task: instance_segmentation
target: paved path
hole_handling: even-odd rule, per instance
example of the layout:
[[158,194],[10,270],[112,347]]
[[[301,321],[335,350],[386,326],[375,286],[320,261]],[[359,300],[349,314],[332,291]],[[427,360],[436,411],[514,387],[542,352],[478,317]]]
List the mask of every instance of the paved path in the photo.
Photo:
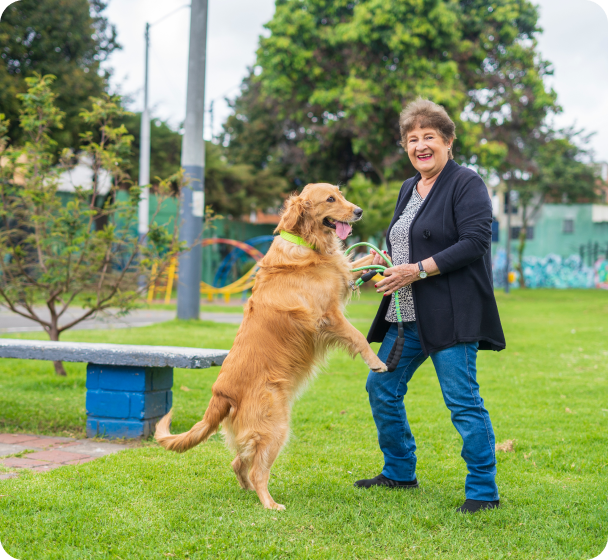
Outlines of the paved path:
[[[77,440],[71,438],[42,436],[22,434],[0,434],[0,462],[3,466],[15,469],[26,469],[37,472],[46,472],[63,466],[83,464],[102,456],[118,452],[129,448],[129,445],[97,442],[85,439]],[[20,471],[0,474],[0,480],[17,477]],[[6,456],[20,453],[20,457],[8,457]],[[29,451],[26,455],[23,451]]]
[[[158,310],[138,309],[122,317],[118,317],[115,310],[111,310],[107,313],[94,319],[86,320],[74,327],[74,330],[107,329],[129,328],[147,326],[175,319],[177,313],[172,310]],[[0,333],[26,332],[31,331],[43,331],[42,327],[37,323],[5,309],[0,307]],[[239,324],[242,320],[242,313],[211,313],[203,311],[200,315],[200,319],[214,322]],[[80,310],[68,310],[60,321],[60,325],[71,321],[80,314]],[[45,319],[49,317],[48,308],[38,307],[34,309],[41,318]]]

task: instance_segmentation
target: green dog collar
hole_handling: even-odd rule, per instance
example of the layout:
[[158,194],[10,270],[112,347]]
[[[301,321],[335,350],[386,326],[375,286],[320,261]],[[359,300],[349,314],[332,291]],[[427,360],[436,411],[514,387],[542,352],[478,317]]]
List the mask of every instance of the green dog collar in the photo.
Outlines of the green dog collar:
[[285,231],[280,231],[280,236],[284,239],[292,243],[310,248],[316,250],[315,246],[309,243],[302,238],[298,236]]

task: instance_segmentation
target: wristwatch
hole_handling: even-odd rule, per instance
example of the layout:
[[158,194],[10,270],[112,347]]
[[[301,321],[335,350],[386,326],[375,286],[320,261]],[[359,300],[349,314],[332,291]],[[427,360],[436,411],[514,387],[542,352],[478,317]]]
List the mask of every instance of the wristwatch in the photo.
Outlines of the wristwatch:
[[422,264],[420,261],[416,264],[418,264],[419,270],[419,278],[423,279],[427,277],[428,275],[428,274],[424,269]]

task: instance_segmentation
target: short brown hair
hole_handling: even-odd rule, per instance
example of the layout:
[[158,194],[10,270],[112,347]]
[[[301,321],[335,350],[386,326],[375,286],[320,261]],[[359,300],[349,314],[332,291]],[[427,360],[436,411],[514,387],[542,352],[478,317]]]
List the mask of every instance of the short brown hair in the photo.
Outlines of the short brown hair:
[[[406,144],[407,136],[410,132],[416,128],[430,128],[436,130],[446,143],[456,139],[455,129],[455,125],[443,107],[427,99],[419,98],[408,104],[402,112],[400,116],[399,122],[401,138],[401,144],[407,152]],[[448,156],[453,160],[453,154],[451,149]]]

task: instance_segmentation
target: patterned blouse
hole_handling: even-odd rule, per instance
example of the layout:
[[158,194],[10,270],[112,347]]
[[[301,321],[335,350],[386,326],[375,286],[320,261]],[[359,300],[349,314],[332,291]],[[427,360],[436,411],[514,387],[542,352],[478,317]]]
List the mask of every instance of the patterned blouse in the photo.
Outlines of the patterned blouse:
[[[412,195],[407,205],[398,220],[391,229],[389,236],[392,248],[392,257],[393,265],[409,264],[409,232],[412,222],[424,200],[419,194],[416,186],[413,190]],[[398,289],[401,315],[404,322],[416,321],[411,284]],[[385,317],[385,320],[392,323],[398,322],[395,303],[395,294],[392,294],[390,304]]]

